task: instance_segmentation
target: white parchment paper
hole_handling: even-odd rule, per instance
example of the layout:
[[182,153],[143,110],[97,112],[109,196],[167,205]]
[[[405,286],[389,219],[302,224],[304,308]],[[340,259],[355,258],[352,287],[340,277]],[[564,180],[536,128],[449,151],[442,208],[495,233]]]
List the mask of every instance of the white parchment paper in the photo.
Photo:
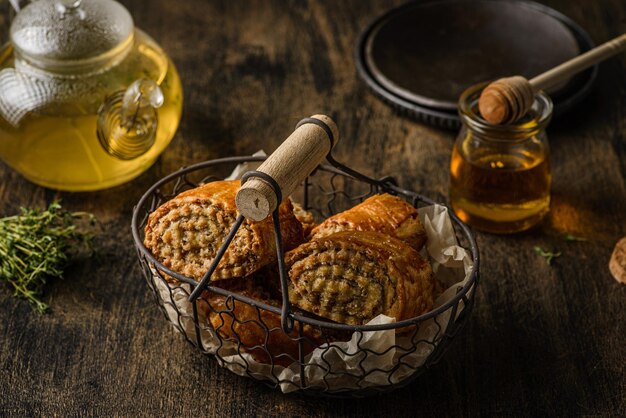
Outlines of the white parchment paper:
[[[305,365],[302,369],[297,362],[288,367],[273,366],[257,362],[249,353],[238,351],[236,343],[221,340],[210,327],[204,309],[199,305],[200,339],[205,351],[219,355],[218,360],[222,366],[241,376],[250,375],[271,380],[279,384],[282,391],[286,393],[300,389],[305,381],[307,387],[334,390],[362,389],[398,383],[411,376],[416,369],[421,366],[434,351],[442,338],[451,315],[451,308],[421,323],[417,333],[398,334],[393,330],[354,333],[349,341],[326,344],[316,349],[305,358]],[[458,245],[455,233],[446,206],[434,205],[417,209],[428,236],[427,246],[421,252],[430,261],[436,278],[443,286],[443,291],[435,300],[434,309],[451,300],[470,277],[472,262],[470,253]],[[197,344],[196,328],[193,319],[193,306],[188,300],[191,290],[189,285],[167,283],[153,272],[155,285],[169,321],[190,340]],[[395,320],[382,314],[370,321],[368,325],[390,323]],[[236,178],[251,167],[238,167],[231,178]],[[466,308],[461,301],[456,312],[457,317]]]

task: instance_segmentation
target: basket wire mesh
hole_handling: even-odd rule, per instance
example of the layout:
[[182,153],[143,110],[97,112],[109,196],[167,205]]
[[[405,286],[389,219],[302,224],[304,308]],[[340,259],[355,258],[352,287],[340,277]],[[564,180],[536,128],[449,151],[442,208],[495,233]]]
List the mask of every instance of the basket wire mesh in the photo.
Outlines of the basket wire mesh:
[[[282,241],[277,208],[273,216],[282,298],[281,304],[270,304],[219,286],[219,282],[210,282],[210,277],[244,219],[240,214],[202,281],[198,282],[166,267],[157,260],[143,244],[143,231],[149,215],[162,204],[182,192],[211,181],[223,180],[237,164],[253,164],[263,161],[265,157],[227,157],[208,161],[184,168],[160,180],[147,191],[133,210],[132,230],[142,271],[159,307],[169,321],[182,333],[186,340],[204,353],[213,355],[221,366],[287,392],[294,391],[331,396],[364,396],[388,391],[409,384],[422,372],[438,362],[452,340],[464,326],[472,309],[478,277],[479,261],[478,249],[471,231],[452,211],[448,211],[460,244],[470,251],[473,264],[469,278],[448,302],[418,317],[393,323],[355,326],[335,323],[294,310],[289,302]],[[327,158],[330,165],[321,164],[291,197],[320,220],[355,205],[376,193],[388,193],[399,196],[417,208],[435,204],[431,200],[398,186],[393,178],[372,179],[339,163],[329,154]],[[369,337],[374,332],[401,330],[403,335],[394,344],[379,351]],[[372,358],[379,361],[382,355],[390,357],[387,368],[371,367]],[[205,291],[223,297],[223,303],[216,304],[201,296]],[[252,329],[266,338],[251,342],[244,333]],[[357,350],[347,350],[336,342],[348,339],[355,343]],[[322,351],[316,363],[307,362],[307,356],[313,349]],[[248,171],[241,180],[256,176],[272,183],[257,171]],[[285,343],[292,350],[275,350],[276,341]],[[429,338],[424,338],[422,329],[429,326]],[[209,315],[219,319],[217,325],[208,320]],[[280,188],[274,184],[274,189],[280,202]],[[284,370],[287,366],[293,373],[285,375]],[[337,367],[343,361],[350,366]]]

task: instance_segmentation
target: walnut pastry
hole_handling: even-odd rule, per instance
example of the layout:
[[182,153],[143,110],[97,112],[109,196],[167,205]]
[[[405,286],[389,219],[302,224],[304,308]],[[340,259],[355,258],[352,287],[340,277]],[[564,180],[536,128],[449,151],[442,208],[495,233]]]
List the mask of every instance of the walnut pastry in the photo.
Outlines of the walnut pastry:
[[418,217],[417,209],[399,197],[385,193],[372,196],[350,209],[330,217],[314,228],[311,233],[311,239],[324,237],[342,231],[376,231],[393,236],[407,243],[415,249],[420,250],[425,243],[427,238],[425,230]]
[[313,214],[309,211],[305,210],[300,204],[292,200],[292,204],[294,209],[294,214],[301,224],[303,228],[304,235],[308,236],[316,225]]
[[[208,303],[206,312],[212,327],[223,339],[238,343],[241,350],[249,353],[258,362],[270,364],[271,362],[286,367],[299,359],[299,336],[297,327],[288,335],[281,329],[281,318],[278,314],[211,292],[206,291],[202,296]],[[230,291],[276,307],[280,307],[280,302],[271,298],[270,294],[263,289],[253,278],[242,278],[242,279],[222,281],[217,285]],[[306,356],[318,346],[327,340],[318,329],[304,324],[302,341],[303,355]]]
[[[238,216],[238,212],[235,202],[235,196],[240,185],[240,181],[214,181],[184,192],[162,205],[150,215],[145,230],[144,244],[162,264],[179,273],[198,279],[203,277]],[[211,281],[248,276],[264,266],[276,262],[276,253],[273,220],[269,217],[259,222],[244,221],[212,276]],[[290,200],[286,200],[278,207],[283,241],[286,250],[292,249],[304,241],[302,226],[294,215]]]
[[312,240],[287,253],[286,260],[290,282],[289,297],[292,303],[301,309],[340,323],[355,325],[364,324],[381,313],[391,317],[398,321],[415,317],[432,309],[434,280],[430,265],[416,250],[404,242],[383,233],[368,231],[345,231]]

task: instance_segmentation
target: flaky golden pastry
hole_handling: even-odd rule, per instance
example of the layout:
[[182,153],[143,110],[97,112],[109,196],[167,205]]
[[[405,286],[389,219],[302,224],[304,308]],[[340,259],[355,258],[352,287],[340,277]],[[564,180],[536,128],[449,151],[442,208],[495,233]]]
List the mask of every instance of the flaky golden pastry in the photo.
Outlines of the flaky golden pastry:
[[337,214],[327,219],[312,230],[311,237],[313,239],[324,237],[342,231],[376,231],[390,235],[404,241],[417,250],[421,249],[426,241],[426,235],[425,230],[418,217],[417,209],[400,198],[386,193],[372,196],[353,208]]
[[286,260],[290,282],[289,297],[292,303],[301,309],[340,323],[355,325],[363,325],[381,313],[399,321],[415,317],[431,309],[433,304],[433,274],[430,266],[415,249],[400,240],[379,232],[346,231],[313,240],[287,253]]
[[310,211],[305,210],[298,202],[292,201],[292,203],[294,210],[294,214],[302,226],[303,230],[305,236],[308,236],[316,225],[313,215]]
[[[238,212],[235,202],[235,196],[240,185],[240,181],[215,181],[184,192],[162,205],[150,215],[145,230],[144,244],[161,263],[179,273],[198,279],[203,277],[238,216]],[[264,266],[276,262],[276,251],[273,222],[270,216],[265,220],[258,222],[244,221],[212,276],[211,280],[216,280],[248,276]],[[294,216],[291,202],[287,200],[279,206],[281,230],[284,245],[286,250],[293,248],[301,243],[304,238],[301,224]]]
[[[280,315],[248,304],[207,291],[202,297],[208,302],[207,316],[213,328],[225,339],[236,343],[240,343],[239,347],[242,351],[250,353],[256,361],[270,364],[271,362],[286,367],[299,359],[299,340],[297,327],[287,336],[282,330]],[[218,285],[230,291],[273,306],[279,307],[281,303],[272,299],[268,293],[250,278],[224,281]],[[308,325],[304,325],[302,338],[303,356],[309,355],[323,340],[320,331]]]

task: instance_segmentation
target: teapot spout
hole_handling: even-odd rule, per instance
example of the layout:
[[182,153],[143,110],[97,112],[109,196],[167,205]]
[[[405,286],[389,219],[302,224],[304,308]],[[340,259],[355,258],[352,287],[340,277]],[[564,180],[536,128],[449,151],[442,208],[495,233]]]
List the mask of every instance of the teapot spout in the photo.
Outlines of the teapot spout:
[[99,110],[97,131],[99,140],[104,149],[110,154],[122,160],[131,160],[144,154],[154,145],[158,126],[158,116],[157,109],[163,105],[164,99],[161,89],[153,80],[141,79],[134,82],[124,91],[119,91],[107,98]]

